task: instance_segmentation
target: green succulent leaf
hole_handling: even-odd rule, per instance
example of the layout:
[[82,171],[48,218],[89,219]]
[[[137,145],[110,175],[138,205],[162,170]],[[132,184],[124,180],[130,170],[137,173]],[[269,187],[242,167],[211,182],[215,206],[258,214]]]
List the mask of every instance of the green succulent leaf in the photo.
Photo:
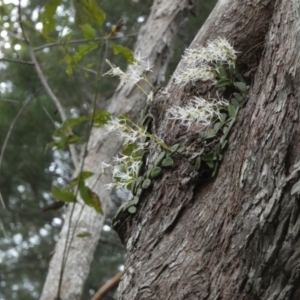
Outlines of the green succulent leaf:
[[142,184],[142,189],[146,189],[150,187],[152,182],[151,181],[151,180],[147,178],[147,179],[144,180]]
[[239,102],[242,102],[244,98],[240,93],[233,93],[234,98]]
[[134,197],[131,201],[131,202],[133,205],[137,205],[139,202],[139,197]]
[[212,152],[208,153],[210,154],[203,154],[201,157],[202,160],[206,162],[208,161],[212,161],[214,157],[214,153]]
[[229,86],[231,85],[231,81],[227,79],[221,79],[215,84],[216,88],[220,88],[224,87]]
[[205,162],[207,163],[205,164],[207,164],[209,168],[213,169],[215,165],[214,161],[210,160]]
[[181,154],[185,152],[186,150],[186,148],[185,147],[181,147],[176,151],[180,154]]
[[223,113],[222,113],[220,118],[220,122],[223,124],[224,124],[227,118],[227,114]]
[[237,89],[239,89],[240,92],[245,93],[247,92],[247,85],[243,82],[236,82],[234,83]]
[[237,109],[234,105],[230,104],[229,106],[228,104],[228,112],[230,117],[233,118],[235,117],[237,113]]
[[224,150],[227,145],[228,141],[226,139],[224,142],[223,140],[222,146],[222,150]]
[[153,179],[156,178],[161,175],[162,171],[163,170],[159,167],[156,167],[152,168],[152,169],[150,173],[150,177]]
[[174,164],[174,160],[170,157],[165,158],[162,162],[162,167],[172,167]]
[[200,169],[201,163],[201,157],[199,157],[201,156],[197,157],[196,161],[195,168],[197,171]]
[[160,153],[156,159],[154,163],[155,166],[160,166],[162,162],[166,156],[166,152],[164,151]]
[[216,174],[218,169],[218,167],[219,163],[216,163],[213,170],[212,175],[213,178]]
[[176,144],[171,147],[171,152],[175,152],[179,149],[180,145],[181,144]]
[[237,99],[233,98],[231,100],[231,104],[236,108],[238,108],[240,105],[240,103]]
[[226,70],[223,65],[222,63],[218,62],[217,63],[217,72],[221,78],[227,78],[228,76]]
[[131,206],[128,208],[128,212],[132,214],[136,213],[137,209],[135,206]]

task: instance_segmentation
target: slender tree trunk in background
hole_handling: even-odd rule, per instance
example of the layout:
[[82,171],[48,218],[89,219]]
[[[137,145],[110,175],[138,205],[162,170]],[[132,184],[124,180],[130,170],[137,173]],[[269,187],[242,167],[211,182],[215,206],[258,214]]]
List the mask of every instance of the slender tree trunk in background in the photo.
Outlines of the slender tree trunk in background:
[[[300,299],[300,211],[299,207],[300,191],[300,131],[299,120],[300,98],[300,2],[293,0],[242,0],[238,1],[220,0],[192,44],[193,48],[219,36],[228,38],[239,52],[237,61],[250,86],[248,101],[238,114],[238,119],[233,128],[218,174],[215,179],[199,182],[188,179],[189,175],[184,172],[184,161],[172,170],[165,172],[161,179],[156,180],[150,195],[144,197],[138,211],[122,228],[119,233],[127,248],[126,270],[119,287],[120,300],[171,299],[260,299],[277,300]],[[196,92],[187,87],[175,86],[172,80],[163,92],[157,96],[158,113],[155,117],[156,133],[171,145],[176,143],[175,133],[183,129],[167,123],[164,113],[169,106],[181,104],[195,93],[209,97],[205,84],[198,86]],[[150,153],[149,161],[156,153]]]
[[[68,230],[72,239],[69,243],[69,249],[63,275],[60,296],[61,300],[75,300],[81,298],[84,283],[89,273],[91,263],[95,249],[99,240],[105,216],[98,215],[92,208],[76,204],[70,221],[72,206],[68,208],[64,225],[52,259],[50,263],[48,274],[40,300],[54,300],[57,296],[58,286],[61,275],[62,262]],[[186,14],[191,7],[189,0],[166,0],[162,1],[156,0],[153,5],[148,21],[140,31],[136,45],[135,52],[148,59],[153,68],[148,77],[149,82],[155,85],[163,81],[165,72],[171,53],[171,45],[178,28]],[[110,163],[113,157],[119,153],[123,144],[117,136],[106,134],[105,129],[94,129],[89,140],[87,157],[85,158],[83,170],[97,174],[85,182],[100,198],[105,214],[109,211],[110,203],[110,196],[104,185],[111,182],[111,174],[102,174],[102,162]],[[127,114],[136,120],[145,104],[145,98],[136,87],[125,85],[118,87],[112,99],[108,110],[116,116]],[[81,232],[89,232],[92,236],[85,238],[75,238]],[[144,88],[149,91],[149,86]]]

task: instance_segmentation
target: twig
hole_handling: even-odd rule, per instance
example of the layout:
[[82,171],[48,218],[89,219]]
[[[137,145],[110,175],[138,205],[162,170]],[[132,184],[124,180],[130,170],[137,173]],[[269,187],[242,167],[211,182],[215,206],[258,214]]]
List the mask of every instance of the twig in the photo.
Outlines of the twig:
[[42,107],[45,113],[53,124],[55,127],[55,121],[52,117],[48,111],[44,106],[43,104]]
[[[98,37],[92,40],[81,39],[68,41],[63,41],[50,43],[34,48],[33,51],[36,52],[44,49],[63,45],[68,44],[83,44],[95,42],[104,40],[106,38],[102,37]],[[119,37],[117,36],[111,37],[108,39],[117,39],[133,37],[137,35],[136,33],[135,33],[124,36]]]
[[[25,101],[15,117],[11,123],[8,131],[5,138],[2,148],[0,156],[0,174],[1,172],[2,162],[7,145],[9,139],[13,128],[17,120],[25,108],[34,97],[39,91],[40,89],[34,93],[30,98]],[[0,199],[1,197],[2,206],[4,203],[1,195]],[[5,208],[5,204],[3,207]]]
[[17,64],[22,64],[30,66],[34,66],[34,63],[32,62],[25,61],[16,59],[2,58],[0,58],[0,61],[8,62],[19,63]]
[[123,272],[120,272],[117,274],[112,278],[104,285],[100,288],[92,298],[91,300],[99,300],[103,299],[104,296],[112,289],[117,286],[120,281],[121,278],[123,274]]
[[[61,270],[60,273],[57,294],[57,299],[61,298],[60,297],[60,291],[62,284],[63,276],[68,255],[74,236],[74,234],[70,235],[70,231],[73,213],[74,213],[76,203],[73,203],[73,205],[70,213],[69,224],[67,232],[65,245],[63,253],[62,264]],[[88,127],[88,132],[87,136],[88,136],[84,149],[81,164],[80,162],[79,176],[82,176],[81,175],[84,165],[85,158],[87,154],[88,150],[88,145],[91,134],[93,128],[93,124],[95,116],[96,106],[96,102],[98,93],[98,89],[96,87],[96,91],[94,95],[93,104],[92,120],[89,129]],[[73,231],[75,233],[77,226],[83,210],[84,206],[82,206],[78,217],[75,224]],[[78,185],[75,191],[75,196],[77,200],[79,189]],[[98,79],[99,75],[98,73],[96,76],[96,83],[98,83]],[[98,60],[98,64],[101,55],[100,54]],[[69,247],[68,246],[68,242],[70,238]],[[101,53],[101,49],[100,48],[100,52],[99,54]],[[100,176],[101,177],[102,173]]]
[[7,102],[15,103],[16,104],[20,104],[20,102],[16,100],[10,99],[0,98],[0,101]]
[[[19,0],[18,10],[20,27],[24,38],[25,43],[27,44],[29,48],[29,52],[38,76],[46,92],[51,99],[54,103],[60,115],[62,121],[64,122],[67,118],[67,117],[61,104],[59,100],[55,95],[49,85],[37,60],[36,56],[33,49],[30,44],[29,40],[26,35],[21,18],[21,7],[20,2]],[[76,150],[74,145],[69,145],[69,149],[71,154],[71,157],[75,170],[78,166],[78,160]]]
[[4,30],[6,31],[8,35],[21,41],[23,41],[25,40],[21,37],[20,37],[16,34],[11,31],[10,31],[6,28],[2,26],[0,26],[0,30],[2,31]]
[[[0,201],[4,209],[6,209],[6,206],[2,196],[1,190],[0,192]],[[1,167],[1,166],[0,165],[0,167]]]

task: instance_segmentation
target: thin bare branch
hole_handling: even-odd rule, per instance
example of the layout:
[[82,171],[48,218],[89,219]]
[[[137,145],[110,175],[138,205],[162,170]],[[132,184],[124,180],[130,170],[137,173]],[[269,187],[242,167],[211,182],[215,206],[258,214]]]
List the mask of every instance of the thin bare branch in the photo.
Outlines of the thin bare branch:
[[20,104],[21,104],[19,101],[11,99],[0,98],[0,101],[13,103]]
[[[82,44],[91,43],[99,41],[102,41],[107,38],[103,37],[98,37],[93,40],[92,41],[84,39],[73,40],[69,41],[62,41],[50,43],[37,47],[32,50],[35,52],[40,51],[46,48],[49,48],[63,45],[76,44]],[[137,33],[121,36],[113,36],[108,39],[117,39],[128,38],[137,36]]]
[[[25,41],[28,46],[31,59],[33,62],[38,76],[46,92],[50,98],[54,103],[60,115],[62,121],[64,122],[67,118],[67,117],[63,108],[59,100],[53,92],[38,62],[34,51],[32,47],[31,46],[30,42],[26,35],[21,18],[21,5],[19,0],[18,10],[20,27]],[[69,149],[71,154],[71,156],[75,170],[78,166],[78,159],[75,147],[74,145],[69,145]]]
[[[0,201],[4,209],[6,209],[6,206],[3,198],[2,195],[1,190],[0,192]],[[1,164],[0,166],[1,168]]]
[[[25,101],[15,117],[11,123],[9,129],[7,133],[1,150],[0,159],[0,174],[1,172],[2,163],[5,151],[7,147],[8,140],[9,140],[12,130],[16,122],[25,108],[35,96],[40,90],[40,89],[37,91],[30,97]],[[3,206],[5,209],[5,205],[1,194],[0,198]]]
[[42,107],[45,113],[53,124],[55,127],[55,121],[52,117],[49,112],[45,107],[43,104]]
[[103,299],[106,294],[111,290],[117,286],[120,281],[121,278],[123,274],[123,272],[119,272],[104,285],[100,288],[92,298],[91,300],[99,300]]
[[15,63],[22,64],[30,66],[34,66],[34,63],[32,62],[25,61],[16,59],[2,58],[0,58],[0,61],[6,62],[10,62]]
[[13,38],[17,39],[23,42],[24,40],[24,39],[11,31],[6,28],[2,26],[0,26],[0,30],[2,31],[6,31],[9,36]]

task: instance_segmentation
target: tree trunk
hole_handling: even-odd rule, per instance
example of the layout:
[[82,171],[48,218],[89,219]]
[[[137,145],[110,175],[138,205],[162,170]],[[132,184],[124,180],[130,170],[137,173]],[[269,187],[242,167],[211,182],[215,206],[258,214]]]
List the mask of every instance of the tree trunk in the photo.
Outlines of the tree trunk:
[[[185,162],[177,161],[173,169],[164,173],[161,179],[155,181],[152,192],[144,197],[137,213],[119,228],[119,233],[127,249],[127,259],[125,272],[119,288],[120,299],[140,300],[147,299],[269,299],[300,299],[300,216],[299,212],[300,176],[300,136],[299,117],[300,95],[300,38],[300,5],[298,1],[286,0],[271,1],[253,0],[242,0],[238,1],[220,0],[190,47],[204,46],[207,40],[220,36],[228,39],[240,53],[237,60],[240,69],[250,85],[248,100],[239,113],[229,139],[229,143],[216,178],[199,181],[188,174]],[[184,134],[181,145],[189,138],[189,132],[184,132],[176,124],[171,127],[164,112],[171,106],[181,104],[195,94],[205,95],[209,98],[207,85],[176,86],[171,79],[168,85],[155,101],[155,133],[161,137],[170,145],[177,143],[176,136],[180,133]],[[150,154],[149,161],[153,160],[157,153],[155,148]],[[176,71],[183,67],[181,63]]]
[[[40,300],[52,300],[59,297],[64,300],[73,300],[80,299],[85,281],[89,273],[91,263],[95,249],[99,240],[104,220],[104,216],[99,215],[91,208],[77,204],[73,206],[69,206],[59,240],[49,267],[48,274]],[[187,11],[192,8],[188,0],[166,0],[162,1],[156,0],[153,5],[152,11],[145,26],[140,31],[134,53],[139,53],[148,60],[153,67],[152,73],[148,74],[148,79],[151,84],[156,85],[163,81],[165,72],[171,53],[172,40]],[[117,136],[107,135],[105,129],[94,129],[89,140],[87,157],[85,157],[83,170],[92,172],[96,175],[87,180],[86,184],[100,197],[104,214],[108,213],[110,205],[110,197],[109,192],[104,185],[111,182],[111,174],[102,174],[102,162],[110,163],[113,157],[119,153],[122,147],[122,142]],[[145,98],[135,86],[124,85],[118,87],[112,99],[108,110],[115,116],[126,114],[136,120],[145,104]],[[77,238],[78,233],[88,232],[91,236],[84,238]],[[60,293],[58,287],[61,279]],[[63,263],[64,256],[68,259]]]

